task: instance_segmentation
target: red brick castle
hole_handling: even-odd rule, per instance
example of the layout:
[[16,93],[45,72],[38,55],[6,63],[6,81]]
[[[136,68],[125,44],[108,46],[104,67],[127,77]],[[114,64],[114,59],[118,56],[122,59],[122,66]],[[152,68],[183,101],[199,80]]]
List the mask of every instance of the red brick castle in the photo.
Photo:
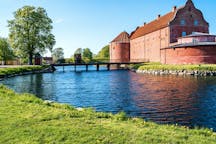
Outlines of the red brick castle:
[[185,6],[179,8],[173,7],[172,11],[163,16],[158,15],[157,19],[149,23],[144,23],[144,25],[135,29],[130,35],[126,32],[123,32],[116,37],[110,44],[110,61],[113,62],[160,62],[164,64],[191,64],[212,63],[216,63],[216,35],[209,35],[209,25],[204,18],[202,12],[196,8],[191,0],[187,0]]

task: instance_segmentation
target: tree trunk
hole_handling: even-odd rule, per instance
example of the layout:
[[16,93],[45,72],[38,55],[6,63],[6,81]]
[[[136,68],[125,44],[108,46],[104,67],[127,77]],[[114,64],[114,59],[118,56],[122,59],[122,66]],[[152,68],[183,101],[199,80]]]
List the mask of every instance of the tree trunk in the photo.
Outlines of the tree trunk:
[[29,54],[29,63],[28,61],[29,65],[33,65],[33,54]]

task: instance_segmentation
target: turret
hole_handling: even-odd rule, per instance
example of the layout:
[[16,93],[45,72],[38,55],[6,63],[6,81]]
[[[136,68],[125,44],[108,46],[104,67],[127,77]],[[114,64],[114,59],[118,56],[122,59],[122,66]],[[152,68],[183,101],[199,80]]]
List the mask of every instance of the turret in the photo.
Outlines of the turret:
[[124,31],[125,32],[120,33],[110,44],[110,62],[129,62],[130,60],[130,40],[129,35],[128,33]]

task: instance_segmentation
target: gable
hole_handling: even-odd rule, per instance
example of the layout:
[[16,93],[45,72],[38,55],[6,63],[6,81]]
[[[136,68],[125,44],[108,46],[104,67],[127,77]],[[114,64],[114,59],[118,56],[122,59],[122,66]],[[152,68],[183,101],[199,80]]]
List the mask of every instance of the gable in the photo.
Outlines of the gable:
[[[208,23],[204,18],[202,13],[200,10],[196,9],[192,1],[190,0],[188,0],[184,6],[174,10],[159,18],[143,26],[139,27],[134,31],[131,34],[130,39],[132,40],[134,39],[145,35],[169,26],[172,25],[177,25],[181,26],[181,24],[184,24],[186,26],[198,26],[205,27],[205,29],[208,29],[209,24]],[[205,32],[209,30],[206,30],[202,32]],[[185,21],[182,21],[183,20]]]
[[172,25],[179,25],[183,24],[187,26],[201,26],[208,27],[209,25],[207,21],[205,20],[203,15],[201,11],[195,7],[192,1],[190,0],[188,0],[185,6],[181,8],[177,11],[176,16],[174,18],[170,23]]

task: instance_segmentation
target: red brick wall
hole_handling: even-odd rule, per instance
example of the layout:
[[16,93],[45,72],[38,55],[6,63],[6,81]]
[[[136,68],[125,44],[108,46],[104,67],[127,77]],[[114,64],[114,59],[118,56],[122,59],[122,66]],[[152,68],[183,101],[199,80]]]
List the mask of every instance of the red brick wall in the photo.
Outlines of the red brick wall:
[[160,62],[160,49],[163,48],[168,47],[169,45],[169,28],[167,27],[160,30],[153,32],[141,37],[131,40],[130,53],[130,59],[132,62],[145,61],[156,62]]
[[111,42],[110,49],[110,62],[129,62],[130,60],[130,43],[121,43],[113,42],[112,44]]
[[[196,9],[194,5],[190,3],[184,7],[178,10],[175,17],[170,23],[170,42],[176,42],[178,37],[180,37],[182,36],[182,32],[186,32],[187,35],[191,34],[193,32],[198,32],[209,33],[209,25],[204,18],[202,13],[200,10]],[[182,19],[183,20],[185,21],[185,24],[181,24]],[[194,23],[196,21],[198,22],[196,26]]]
[[193,33],[191,32],[196,32],[209,33],[209,32],[207,27],[198,26],[194,27],[196,26],[179,26],[175,25],[177,26],[170,26],[170,35],[171,33],[170,38],[170,42],[173,43],[173,42],[177,42],[177,38],[182,37],[182,32],[186,32],[186,35],[189,35]]
[[162,49],[161,52],[161,63],[166,64],[202,64],[207,63],[212,64],[216,64],[216,46],[198,46],[194,47],[186,47],[176,48]]
[[[215,63],[213,56],[208,54],[212,52],[212,48],[208,51],[209,48],[204,49],[200,48],[198,52],[194,50],[192,55],[189,54],[187,55],[184,54],[187,50],[182,51],[181,48],[177,54],[171,50],[166,50],[168,51],[167,55],[165,50],[159,50],[165,48],[166,48],[176,42],[178,37],[182,37],[182,32],[186,32],[186,36],[194,32],[198,32],[209,33],[209,25],[204,18],[202,12],[195,8],[194,4],[189,0],[185,6],[177,10],[176,14],[172,21],[169,24],[169,26],[151,33],[145,35],[141,37],[136,38],[130,41],[130,61],[133,62],[143,61],[158,62],[166,63],[166,61],[173,63],[180,63],[178,62],[187,63],[201,63],[205,62],[210,63]],[[126,54],[122,54],[121,49],[116,46],[117,48],[116,50],[112,49],[111,51],[112,58],[110,59],[121,59],[119,58],[125,59],[123,55],[128,55]],[[182,60],[175,59],[177,55],[179,58],[178,53],[183,53],[180,57]],[[184,20],[184,24],[182,24],[182,20]],[[207,50],[207,55],[204,54]],[[195,57],[194,54],[198,54]],[[114,52],[117,54],[112,54]],[[173,56],[169,54],[174,54]]]

